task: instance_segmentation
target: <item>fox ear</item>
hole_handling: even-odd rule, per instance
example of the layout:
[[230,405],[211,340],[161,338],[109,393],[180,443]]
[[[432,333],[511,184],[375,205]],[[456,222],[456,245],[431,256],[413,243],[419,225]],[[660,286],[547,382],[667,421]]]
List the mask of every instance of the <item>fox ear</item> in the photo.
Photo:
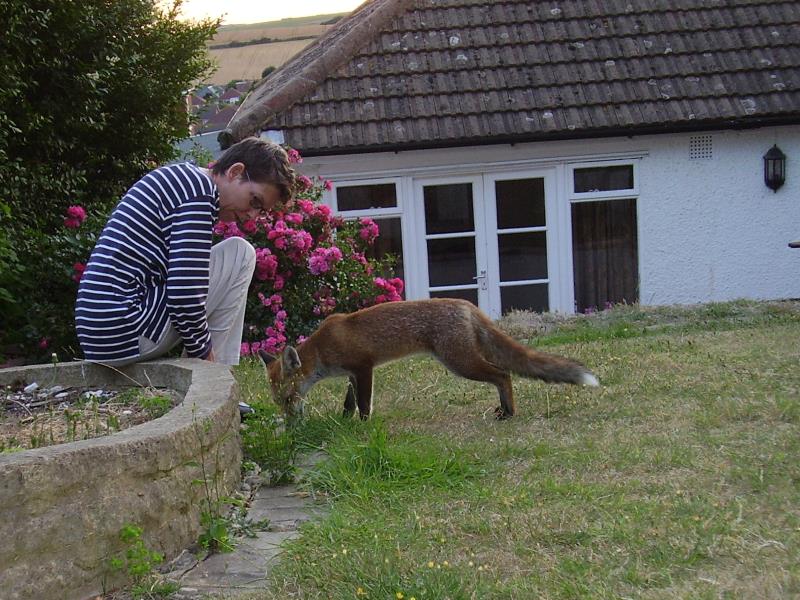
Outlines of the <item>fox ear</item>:
[[277,358],[273,355],[272,355],[261,349],[259,349],[258,354],[261,359],[264,363],[265,365],[269,365],[270,363],[276,359]]
[[282,365],[285,374],[290,375],[299,369],[301,365],[301,361],[295,348],[287,345],[282,354]]

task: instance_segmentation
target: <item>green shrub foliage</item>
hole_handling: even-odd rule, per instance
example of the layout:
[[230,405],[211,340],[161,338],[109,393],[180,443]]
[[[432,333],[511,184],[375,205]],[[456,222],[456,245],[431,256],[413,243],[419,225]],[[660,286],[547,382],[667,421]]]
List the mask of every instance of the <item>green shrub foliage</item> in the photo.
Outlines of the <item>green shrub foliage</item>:
[[[175,157],[174,142],[188,136],[188,116],[182,97],[193,83],[206,77],[212,67],[204,46],[219,26],[217,21],[183,22],[176,19],[180,1],[161,9],[155,0],[85,0],[81,2],[58,0],[0,0],[3,26],[0,38],[0,361],[3,354],[60,351],[69,359],[75,350],[72,313],[75,291],[71,273],[74,262],[84,260],[108,213],[123,192],[146,171]],[[69,206],[83,206],[91,216],[78,235],[61,235]]]

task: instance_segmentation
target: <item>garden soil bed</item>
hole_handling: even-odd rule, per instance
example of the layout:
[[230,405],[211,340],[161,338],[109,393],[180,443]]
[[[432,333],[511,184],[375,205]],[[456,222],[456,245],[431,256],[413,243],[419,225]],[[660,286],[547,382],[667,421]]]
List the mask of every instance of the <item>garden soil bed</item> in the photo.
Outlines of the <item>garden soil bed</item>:
[[159,417],[169,411],[183,399],[183,394],[175,390],[133,387],[129,388],[69,387],[58,386],[40,387],[35,383],[24,387],[20,384],[9,386],[0,391],[0,454],[94,438],[112,434]]

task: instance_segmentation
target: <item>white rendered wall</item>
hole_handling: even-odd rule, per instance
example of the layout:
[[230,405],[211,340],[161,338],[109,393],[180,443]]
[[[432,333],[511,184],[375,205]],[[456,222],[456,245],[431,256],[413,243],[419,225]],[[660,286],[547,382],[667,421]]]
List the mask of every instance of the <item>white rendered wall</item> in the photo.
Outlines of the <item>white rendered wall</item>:
[[[640,299],[643,304],[662,304],[719,301],[741,298],[768,299],[800,297],[800,249],[789,249],[786,243],[800,238],[800,127],[789,127],[713,133],[713,159],[689,159],[688,135],[649,137],[649,155],[642,160],[640,167],[639,231],[640,235]],[[763,155],[775,142],[787,156],[787,183],[775,193],[763,184]]]
[[[454,174],[479,174],[510,170],[552,168],[556,170],[558,201],[568,209],[570,184],[568,165],[583,161],[627,159],[638,161],[638,203],[640,299],[643,304],[682,304],[746,298],[771,299],[800,298],[800,249],[788,249],[787,242],[800,239],[800,125],[738,131],[724,131],[573,141],[307,158],[302,166],[305,174],[332,179],[337,182],[398,177],[401,200],[408,207],[414,178]],[[763,155],[775,143],[787,154],[787,183],[775,194],[763,184]],[[690,159],[690,138],[700,135],[712,136],[712,157]],[[567,226],[557,234],[568,240]],[[420,241],[405,239],[406,247]]]

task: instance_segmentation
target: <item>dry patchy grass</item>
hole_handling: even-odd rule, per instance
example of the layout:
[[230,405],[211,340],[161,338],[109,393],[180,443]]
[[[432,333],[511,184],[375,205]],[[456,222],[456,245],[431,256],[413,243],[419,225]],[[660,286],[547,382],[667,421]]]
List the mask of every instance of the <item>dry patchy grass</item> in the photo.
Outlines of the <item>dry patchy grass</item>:
[[800,347],[800,319],[796,303],[731,303],[684,309],[663,309],[661,316],[632,306],[578,323],[568,320],[535,342],[550,351],[578,358],[596,371],[604,387],[598,389],[552,386],[515,378],[518,415],[508,422],[495,422],[488,411],[497,404],[495,389],[456,378],[430,359],[416,358],[381,368],[376,375],[374,418],[368,424],[338,419],[345,390],[341,380],[318,386],[310,397],[311,415],[295,435],[304,446],[325,449],[339,461],[326,467],[325,489],[333,499],[330,516],[305,528],[302,539],[291,544],[268,589],[251,598],[388,598],[400,592],[407,598],[787,598],[800,596]]

